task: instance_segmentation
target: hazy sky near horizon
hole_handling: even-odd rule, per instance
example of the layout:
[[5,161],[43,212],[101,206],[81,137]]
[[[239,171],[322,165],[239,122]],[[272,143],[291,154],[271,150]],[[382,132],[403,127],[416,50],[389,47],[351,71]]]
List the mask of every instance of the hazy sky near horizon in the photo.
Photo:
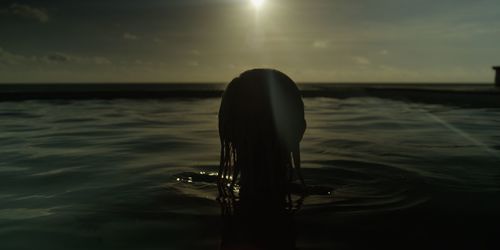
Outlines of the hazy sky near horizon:
[[99,0],[78,1],[56,0],[1,0],[0,5],[0,82],[226,82],[246,69],[261,67],[277,68],[300,82],[493,82],[494,73],[490,67],[500,63],[500,0],[358,0],[267,0],[259,9],[252,6],[249,0],[143,0],[139,1]]

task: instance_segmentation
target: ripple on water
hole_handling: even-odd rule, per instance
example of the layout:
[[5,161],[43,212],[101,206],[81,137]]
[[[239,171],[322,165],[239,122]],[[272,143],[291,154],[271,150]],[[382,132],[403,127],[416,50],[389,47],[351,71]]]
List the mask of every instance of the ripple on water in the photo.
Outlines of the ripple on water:
[[31,219],[46,216],[52,215],[52,209],[38,209],[20,208],[17,208],[13,209],[0,209],[0,220],[20,220]]

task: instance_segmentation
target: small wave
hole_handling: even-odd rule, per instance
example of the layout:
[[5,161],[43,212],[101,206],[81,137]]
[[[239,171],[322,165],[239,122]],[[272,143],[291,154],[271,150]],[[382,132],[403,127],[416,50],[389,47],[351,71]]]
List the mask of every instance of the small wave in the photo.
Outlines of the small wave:
[[[326,208],[330,211],[349,213],[359,213],[389,211],[405,209],[424,203],[429,199],[429,195],[418,190],[419,186],[414,186],[414,181],[404,181],[394,182],[394,176],[385,179],[383,174],[378,174],[374,171],[369,172],[358,169],[341,169],[337,168],[329,169],[324,168],[318,169],[309,169],[305,168],[303,171],[309,186],[307,198],[303,201],[305,209],[321,209]],[[212,200],[217,196],[217,173],[213,172],[184,172],[172,176],[179,185],[175,186],[179,193],[189,196]],[[372,164],[346,161],[351,167],[355,165],[359,167],[376,166],[384,166],[380,164]],[[292,189],[295,194],[303,192],[303,188]],[[401,170],[392,170],[392,172],[406,172]],[[295,185],[292,187],[297,187],[300,185]]]
[[30,119],[43,117],[42,115],[38,115],[30,113],[22,112],[0,112],[0,118],[19,118]]
[[329,202],[315,205],[315,209],[324,206],[333,211],[351,213],[359,213],[379,211],[389,211],[407,208],[418,205],[428,200],[431,195],[424,190],[428,190],[420,174],[402,168],[387,164],[350,160],[326,160],[324,161],[315,161],[309,162],[321,167],[315,168],[306,168],[303,170],[308,182],[328,184],[335,187],[333,194],[334,199]]
[[81,172],[78,170],[81,170],[81,167],[69,167],[65,168],[60,168],[46,171],[32,174],[32,176],[51,176],[60,175],[64,175],[68,173],[75,172]]
[[60,119],[52,121],[52,123],[59,124],[63,124],[70,123],[68,124],[77,123],[93,122],[98,120],[94,118],[66,118],[64,119]]
[[53,214],[51,210],[52,209],[38,209],[20,208],[16,208],[14,209],[0,209],[0,219],[5,220],[16,220],[31,219],[39,217],[48,216]]

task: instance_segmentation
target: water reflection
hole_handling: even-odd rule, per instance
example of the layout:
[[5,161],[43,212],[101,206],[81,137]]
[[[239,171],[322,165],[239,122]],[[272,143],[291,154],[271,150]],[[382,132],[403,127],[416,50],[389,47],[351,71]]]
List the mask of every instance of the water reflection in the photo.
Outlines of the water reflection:
[[219,202],[221,207],[221,237],[220,250],[246,249],[296,249],[297,229],[295,225],[294,216],[295,212],[299,210],[304,197],[300,197],[296,202],[291,202],[291,195],[282,200],[257,199],[253,198],[242,199],[228,198],[219,198]]

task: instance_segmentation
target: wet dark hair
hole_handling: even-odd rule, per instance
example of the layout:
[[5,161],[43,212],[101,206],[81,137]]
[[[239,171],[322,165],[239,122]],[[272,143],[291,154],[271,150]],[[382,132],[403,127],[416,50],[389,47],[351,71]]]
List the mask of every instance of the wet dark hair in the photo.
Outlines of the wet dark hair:
[[280,196],[286,193],[295,175],[304,183],[300,171],[300,154],[299,145],[306,127],[304,116],[304,106],[300,92],[293,80],[279,71],[270,69],[254,69],[245,72],[231,81],[227,87],[223,95],[219,112],[219,132],[221,144],[220,164],[218,173],[219,191],[225,193],[228,189],[231,193],[238,184],[240,188],[239,196]]

